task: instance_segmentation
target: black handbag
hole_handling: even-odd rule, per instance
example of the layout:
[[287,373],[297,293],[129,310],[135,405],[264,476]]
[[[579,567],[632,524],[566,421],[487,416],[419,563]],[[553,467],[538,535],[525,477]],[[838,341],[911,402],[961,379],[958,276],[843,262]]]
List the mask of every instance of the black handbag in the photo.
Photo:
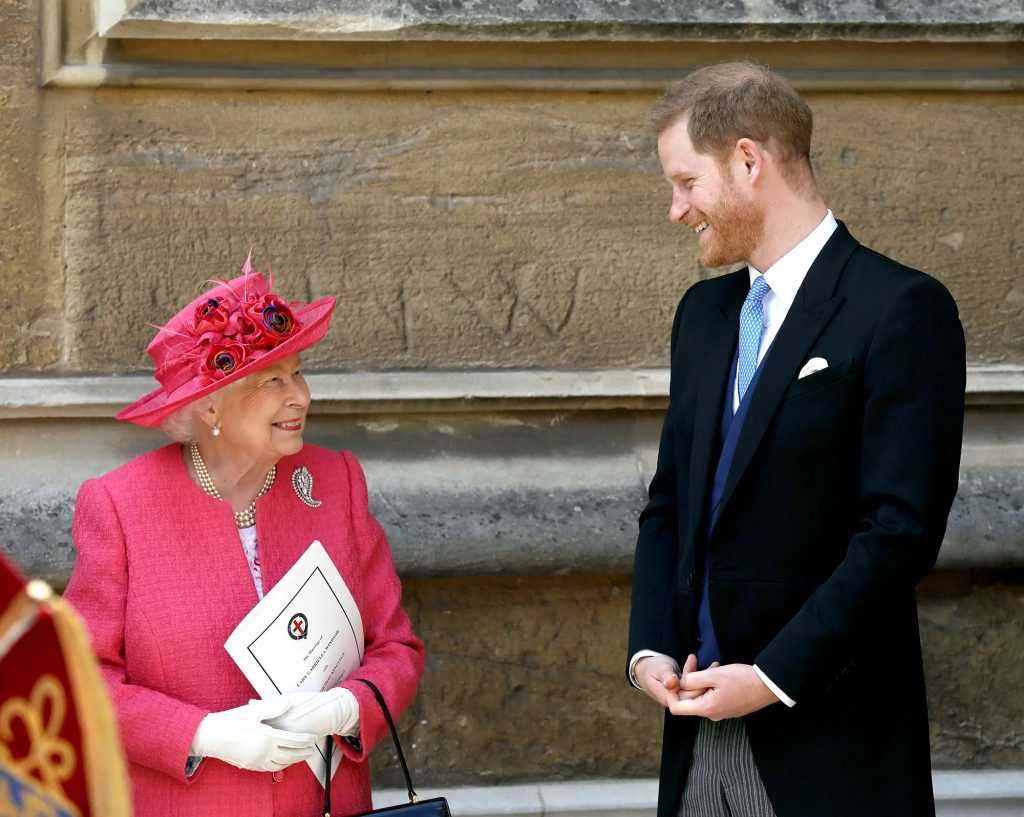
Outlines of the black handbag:
[[[409,799],[409,803],[364,812],[353,817],[367,817],[371,815],[395,815],[395,817],[452,817],[447,801],[444,797],[433,798],[421,801],[414,790],[410,774],[390,711],[381,693],[373,683],[364,679],[352,679],[362,683],[369,687],[381,708],[388,725],[405,780]],[[330,817],[330,776],[334,743],[334,738],[329,736],[327,742],[324,817]]]

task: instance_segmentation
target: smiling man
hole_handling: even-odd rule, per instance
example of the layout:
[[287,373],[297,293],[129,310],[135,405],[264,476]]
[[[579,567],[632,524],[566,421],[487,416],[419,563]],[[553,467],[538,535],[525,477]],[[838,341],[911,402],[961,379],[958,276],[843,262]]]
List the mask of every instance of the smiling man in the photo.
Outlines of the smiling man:
[[957,486],[965,389],[965,346],[955,303],[940,282],[861,246],[827,207],[817,188],[809,157],[812,123],[810,108],[780,76],[751,63],[729,63],[702,68],[668,90],[648,115],[672,193],[669,218],[695,234],[704,266],[746,263],[743,269],[693,285],[679,303],[672,331],[670,403],[636,548],[628,670],[632,682],[666,710],[658,815],[696,817],[917,817],[934,814],[926,705],[914,586],[934,565]]

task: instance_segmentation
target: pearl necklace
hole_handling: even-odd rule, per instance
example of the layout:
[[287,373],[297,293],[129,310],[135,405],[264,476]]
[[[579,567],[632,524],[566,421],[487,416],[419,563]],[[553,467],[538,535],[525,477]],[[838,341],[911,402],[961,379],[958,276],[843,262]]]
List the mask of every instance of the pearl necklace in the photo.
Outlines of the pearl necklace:
[[[257,499],[267,493],[274,483],[276,476],[276,463],[268,472],[260,491],[249,506],[241,511],[234,512],[234,517],[238,528],[247,528],[255,525],[256,518],[255,509]],[[198,445],[194,442],[190,444],[191,457],[200,486],[207,495],[219,500],[223,500],[210,475],[200,455]]]

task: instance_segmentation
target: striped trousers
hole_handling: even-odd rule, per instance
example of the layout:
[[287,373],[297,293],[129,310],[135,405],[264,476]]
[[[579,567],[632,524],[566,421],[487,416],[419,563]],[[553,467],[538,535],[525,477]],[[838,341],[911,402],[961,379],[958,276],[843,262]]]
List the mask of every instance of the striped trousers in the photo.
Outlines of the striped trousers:
[[679,817],[776,817],[754,762],[743,720],[736,718],[715,722],[702,718],[698,730],[693,757],[679,812]]

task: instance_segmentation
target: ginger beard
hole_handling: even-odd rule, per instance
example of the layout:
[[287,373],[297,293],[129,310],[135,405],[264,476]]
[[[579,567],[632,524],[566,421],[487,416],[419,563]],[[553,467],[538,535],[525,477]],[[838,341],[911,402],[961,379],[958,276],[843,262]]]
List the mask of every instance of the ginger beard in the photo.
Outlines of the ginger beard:
[[695,226],[705,221],[711,226],[697,237],[700,244],[700,262],[703,266],[711,268],[743,262],[748,262],[756,247],[762,242],[765,226],[765,214],[763,208],[757,205],[752,198],[744,198],[730,176],[727,168],[722,167],[722,175],[724,187],[722,193],[712,209],[688,220],[690,226]]

